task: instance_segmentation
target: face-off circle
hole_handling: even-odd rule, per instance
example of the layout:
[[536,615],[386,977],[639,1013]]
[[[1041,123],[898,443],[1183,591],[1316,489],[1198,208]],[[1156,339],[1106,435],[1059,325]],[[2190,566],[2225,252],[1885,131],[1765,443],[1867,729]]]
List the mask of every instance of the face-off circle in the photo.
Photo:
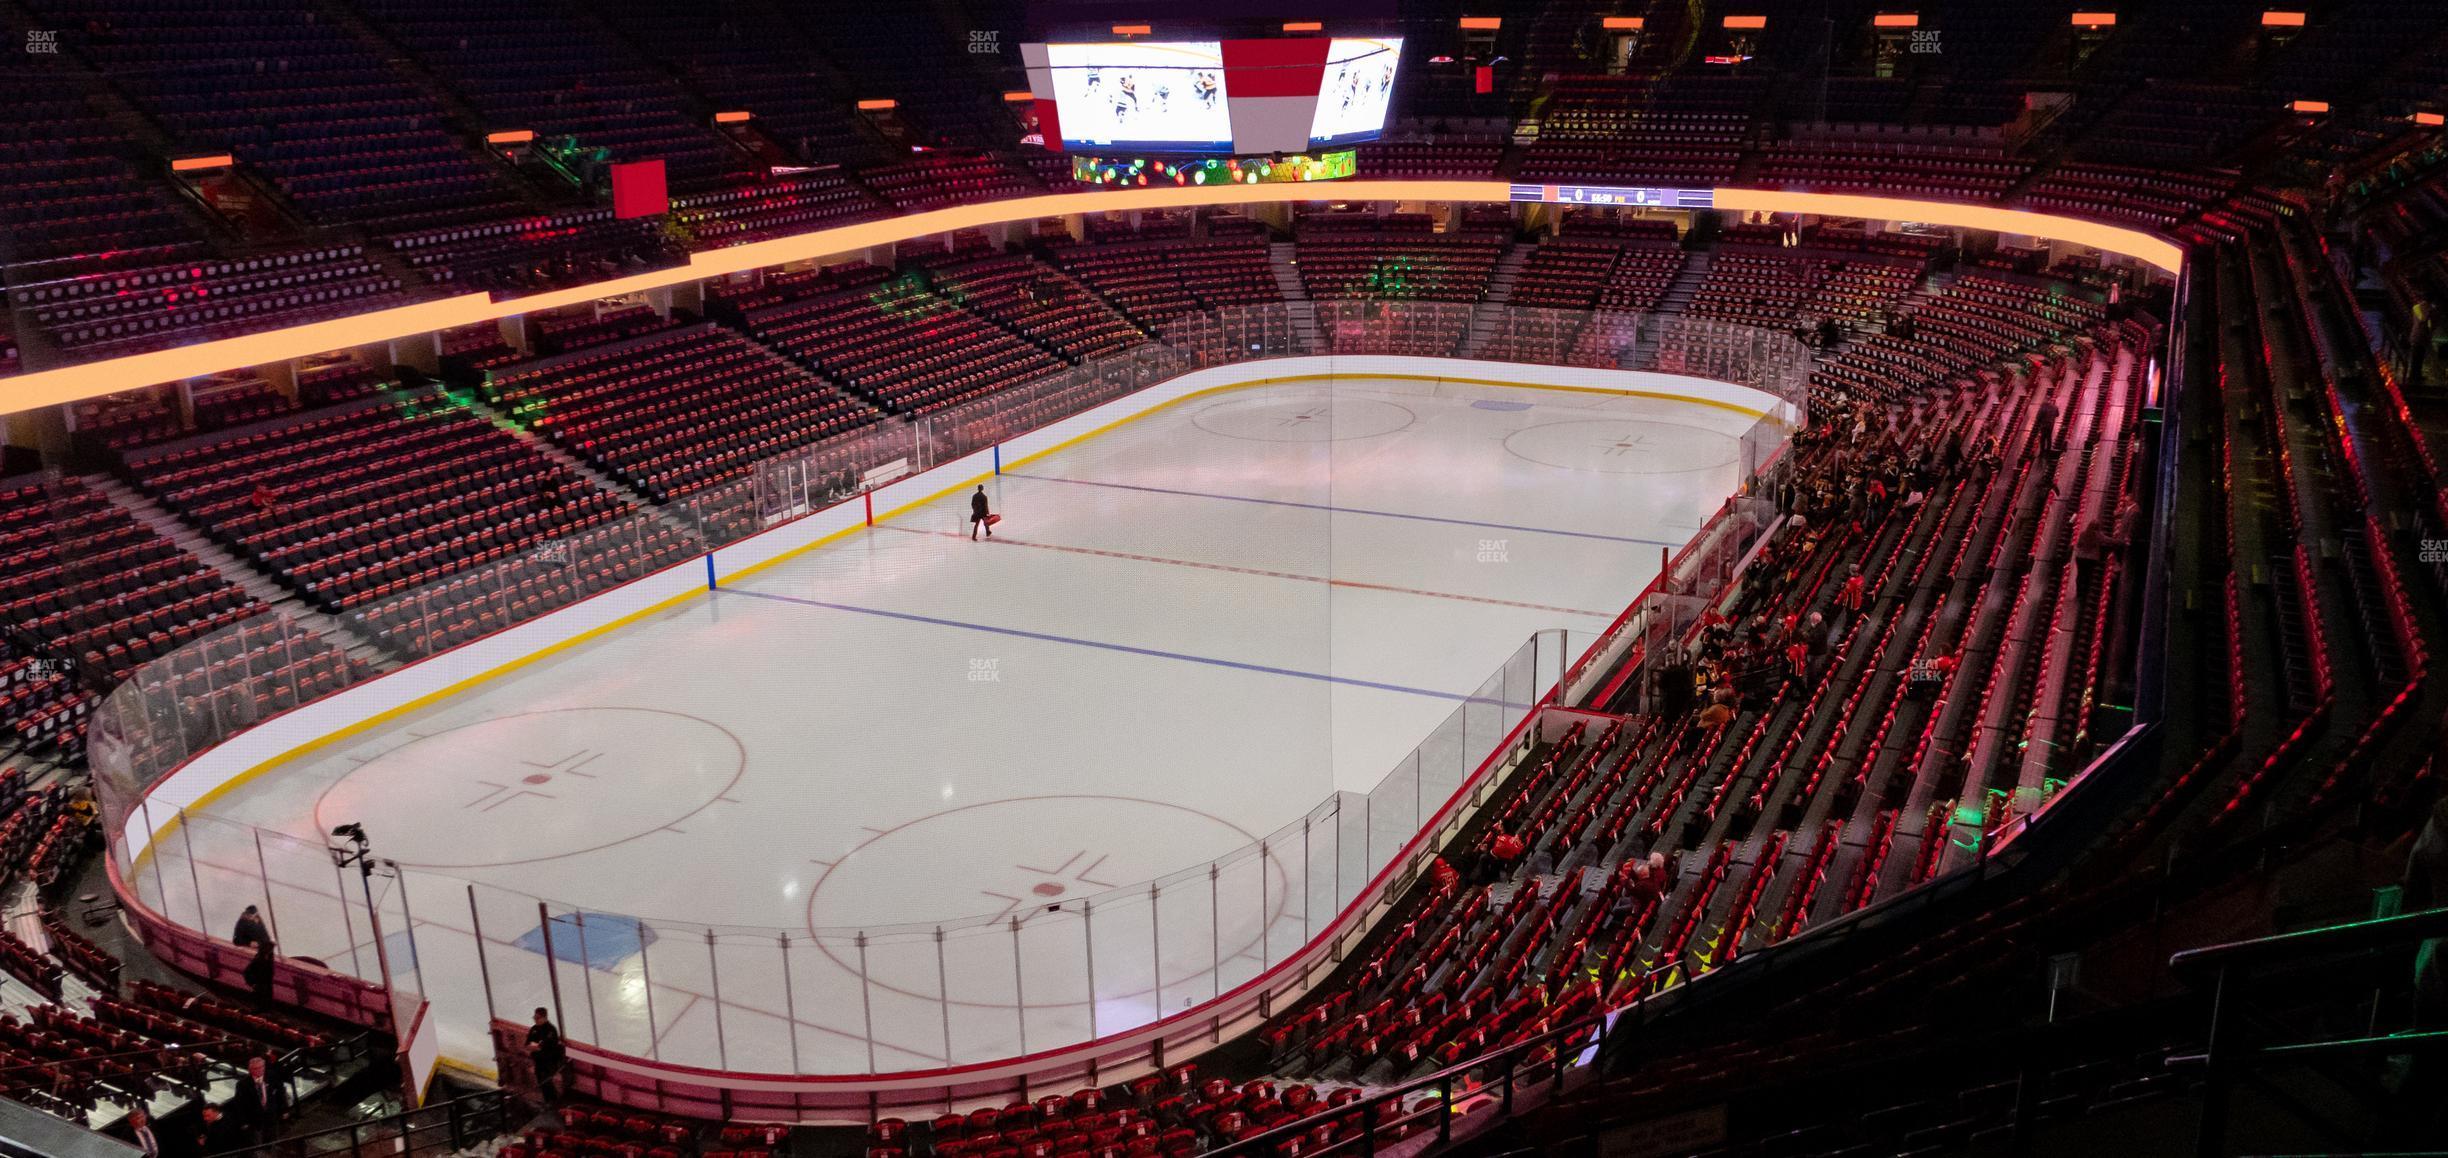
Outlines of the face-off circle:
[[1546,424],[1518,430],[1505,439],[1506,450],[1518,457],[1539,464],[1574,470],[1616,474],[1647,475],[1693,472],[1733,466],[1740,456],[1734,437],[1700,427],[1652,420],[1591,419]]
[[611,847],[683,822],[728,793],[745,769],[745,748],[727,729],[695,716],[660,709],[597,707],[549,710],[483,719],[410,739],[359,765],[323,791],[314,808],[319,832],[352,820],[393,816],[432,818],[432,823],[383,826],[383,855],[411,868],[469,869],[537,862]]
[[1406,407],[1379,399],[1312,395],[1288,397],[1263,395],[1230,398],[1199,410],[1191,421],[1206,432],[1237,439],[1268,442],[1332,442],[1376,437],[1404,430],[1416,422],[1416,414]]
[[[894,966],[886,955],[897,942],[924,941],[923,924],[940,919],[956,940],[955,957],[969,954],[959,943],[979,939],[998,963],[1010,960],[1009,922],[1020,921],[1034,970],[1052,968],[1051,958],[1082,952],[1082,902],[1133,885],[1140,895],[1111,895],[1097,905],[1100,955],[1117,947],[1137,959],[1125,992],[1099,992],[1100,1001],[1144,996],[1151,935],[1144,892],[1147,882],[1195,868],[1163,894],[1178,926],[1165,933],[1164,984],[1194,989],[1214,954],[1262,956],[1263,926],[1299,914],[1288,872],[1299,864],[1300,848],[1270,849],[1262,874],[1255,855],[1238,858],[1212,892],[1202,864],[1257,844],[1257,836],[1210,813],[1162,801],[1104,795],[1054,795],[985,802],[936,812],[875,834],[827,867],[810,892],[807,918],[818,949],[855,976],[854,930],[866,930],[875,938],[867,976],[876,989],[933,1002],[933,949],[917,953],[920,977]],[[1077,1003],[1069,996],[1031,991],[1031,1008]],[[1009,1008],[1009,1002],[956,995],[953,1005]],[[1208,915],[1211,895],[1227,910],[1211,929]],[[1278,932],[1271,945],[1287,952],[1299,937]],[[1052,971],[1064,977],[1085,972],[1075,961]],[[946,848],[976,848],[978,855],[945,856]],[[1167,834],[1161,842],[1133,838],[1152,831]],[[1083,831],[1110,839],[1081,841]]]

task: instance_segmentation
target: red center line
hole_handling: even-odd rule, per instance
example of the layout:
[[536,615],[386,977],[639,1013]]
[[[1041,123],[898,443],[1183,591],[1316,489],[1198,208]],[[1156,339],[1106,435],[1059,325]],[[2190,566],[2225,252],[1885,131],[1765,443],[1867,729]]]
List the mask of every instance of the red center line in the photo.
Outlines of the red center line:
[[[1077,546],[1028,541],[999,536],[993,542],[1045,550],[1161,564],[1351,588],[1543,611],[1612,620],[1616,613],[1596,611],[1479,596],[1278,571]],[[962,539],[968,537],[956,531],[932,530],[878,523],[875,529]]]

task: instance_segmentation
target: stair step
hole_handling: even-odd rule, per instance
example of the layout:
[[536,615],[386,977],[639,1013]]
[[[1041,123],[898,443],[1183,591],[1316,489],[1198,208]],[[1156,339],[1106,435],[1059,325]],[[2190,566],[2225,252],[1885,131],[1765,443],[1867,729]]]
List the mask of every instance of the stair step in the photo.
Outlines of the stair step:
[[[358,647],[372,648],[372,643],[340,619],[311,606],[294,591],[248,563],[190,525],[149,496],[116,477],[99,475],[85,477],[85,484],[107,496],[142,523],[207,564],[238,588],[304,628],[349,645],[352,656]],[[390,666],[388,657],[377,650],[369,660],[380,666]]]

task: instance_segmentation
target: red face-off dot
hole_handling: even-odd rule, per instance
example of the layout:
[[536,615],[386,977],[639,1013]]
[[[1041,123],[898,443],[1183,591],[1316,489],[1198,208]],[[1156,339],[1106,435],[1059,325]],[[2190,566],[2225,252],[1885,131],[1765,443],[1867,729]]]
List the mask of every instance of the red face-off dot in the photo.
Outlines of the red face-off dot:
[[1065,891],[1065,887],[1059,883],[1045,882],[1034,886],[1033,891],[1036,895],[1049,897],[1060,895]]

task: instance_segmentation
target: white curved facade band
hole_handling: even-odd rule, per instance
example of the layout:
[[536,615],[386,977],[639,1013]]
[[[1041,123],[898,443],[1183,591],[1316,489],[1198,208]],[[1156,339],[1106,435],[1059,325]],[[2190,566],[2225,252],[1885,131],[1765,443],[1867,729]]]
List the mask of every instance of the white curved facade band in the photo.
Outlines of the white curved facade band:
[[[21,412],[157,384],[409,338],[446,329],[795,262],[847,255],[919,237],[1077,213],[1335,200],[1508,203],[1514,186],[1502,180],[1358,180],[1338,181],[1328,190],[1301,184],[1159,187],[1056,193],[949,207],[696,253],[686,265],[497,302],[484,293],[467,294],[358,315],[6,378],[7,412]],[[2139,260],[2172,274],[2182,267],[2182,247],[2150,233],[2082,219],[1978,204],[1721,187],[1713,192],[1719,210],[1798,213],[1922,223],[2011,233],[2071,243]]]

